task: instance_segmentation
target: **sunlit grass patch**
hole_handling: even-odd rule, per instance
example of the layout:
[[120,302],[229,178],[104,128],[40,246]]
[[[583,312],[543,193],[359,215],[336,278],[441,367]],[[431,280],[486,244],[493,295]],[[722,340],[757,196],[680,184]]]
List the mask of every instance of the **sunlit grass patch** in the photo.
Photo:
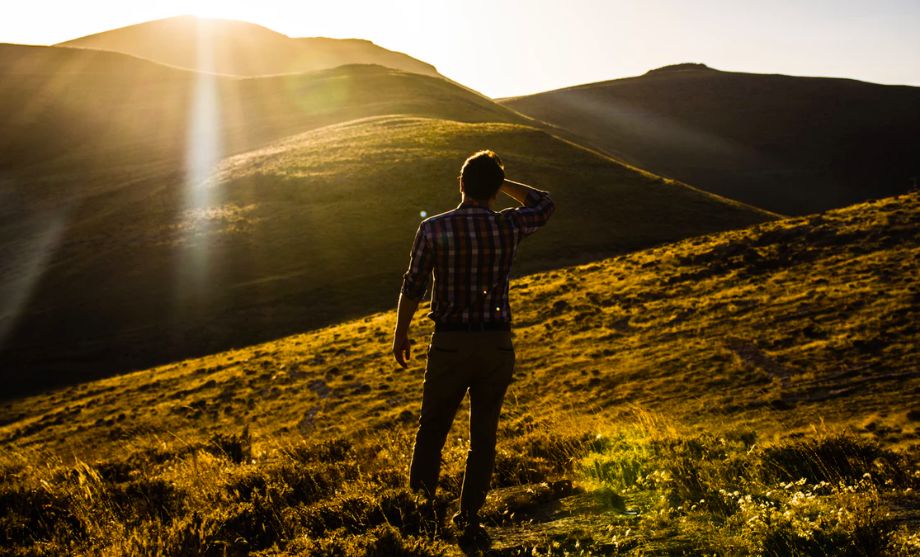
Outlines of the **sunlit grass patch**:
[[777,555],[823,555],[828,554],[873,555],[887,549],[897,554],[912,541],[897,531],[897,522],[891,518],[890,506],[917,487],[920,473],[905,455],[882,449],[878,445],[846,433],[818,435],[808,439],[791,438],[760,444],[751,432],[739,431],[716,434],[661,434],[638,427],[619,429],[603,436],[604,442],[580,461],[578,471],[588,491],[617,511],[626,512],[632,506],[639,518],[631,533],[649,541],[665,530],[692,540],[699,551]]
[[[492,494],[482,514],[489,528],[520,528],[532,533],[528,540],[504,546],[507,555],[540,554],[589,555],[622,553],[639,548],[693,553],[791,555],[877,554],[909,555],[918,540],[891,515],[894,504],[909,499],[920,483],[920,473],[909,457],[843,431],[762,439],[753,430],[738,426],[706,431],[636,407],[620,424],[554,415],[543,421],[514,413],[503,424]],[[69,554],[93,549],[113,555],[197,554],[435,555],[442,554],[449,543],[444,521],[456,507],[463,467],[463,443],[445,453],[443,489],[431,504],[404,487],[411,439],[408,431],[381,436],[294,438],[254,442],[245,434],[228,434],[148,448],[93,463],[52,459],[39,466],[27,452],[8,454],[0,464],[7,474],[0,486],[0,538],[26,553]],[[544,521],[556,520],[562,500],[582,517],[567,528],[538,535]]]

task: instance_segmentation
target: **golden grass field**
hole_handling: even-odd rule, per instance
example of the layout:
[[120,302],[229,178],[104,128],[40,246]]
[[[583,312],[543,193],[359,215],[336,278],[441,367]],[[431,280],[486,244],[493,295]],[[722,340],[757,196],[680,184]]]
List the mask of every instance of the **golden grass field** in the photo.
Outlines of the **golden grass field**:
[[[920,195],[914,193],[833,211],[684,240],[627,255],[522,277],[511,283],[518,365],[504,406],[494,487],[483,516],[494,539],[492,555],[607,555],[620,554],[915,555],[920,549],[920,469],[918,463],[920,300]],[[416,348],[409,371],[399,371],[388,353],[395,314],[383,312],[309,332],[5,403],[0,410],[0,546],[11,555],[456,555],[457,548],[404,487],[430,325],[419,315],[412,334]],[[459,417],[446,447],[439,510],[444,514],[458,494],[465,447],[464,422]],[[562,219],[541,232],[548,240],[565,228]]]
[[[179,17],[126,27],[48,47],[0,45],[0,294],[0,555],[184,556],[685,555],[919,555],[920,551],[920,280],[920,192],[791,219],[734,199],[796,215],[905,191],[915,156],[916,89],[839,80],[722,72],[695,65],[668,66],[641,76],[497,102],[444,77],[426,63],[362,40],[295,39],[249,23]],[[401,371],[390,354],[396,296],[419,221],[458,205],[458,168],[469,154],[485,147],[501,154],[509,177],[550,191],[558,207],[549,226],[522,245],[511,281],[518,366],[503,409],[493,487],[482,517],[493,539],[489,551],[460,547],[445,519],[456,509],[468,441],[463,408],[446,444],[439,495],[431,506],[405,488],[431,325],[417,312],[410,369]]]

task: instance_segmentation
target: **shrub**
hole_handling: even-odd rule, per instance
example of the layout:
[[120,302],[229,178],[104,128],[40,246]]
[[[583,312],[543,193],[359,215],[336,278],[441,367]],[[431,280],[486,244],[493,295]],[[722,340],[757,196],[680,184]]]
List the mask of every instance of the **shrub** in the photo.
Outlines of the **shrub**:
[[113,486],[109,488],[109,496],[119,515],[124,519],[130,522],[137,522],[151,519],[155,519],[168,523],[184,511],[185,494],[163,479],[155,478],[144,478]]
[[282,451],[293,460],[303,463],[313,463],[317,462],[328,463],[335,463],[344,461],[353,455],[353,445],[351,441],[341,438],[328,439],[309,444],[306,443],[286,448]]
[[81,541],[87,538],[86,526],[75,515],[71,502],[67,497],[54,494],[44,488],[32,489],[13,488],[0,492],[0,547],[8,548],[55,540]]
[[222,557],[226,555],[248,554],[250,550],[266,548],[287,537],[287,530],[282,522],[280,513],[269,500],[263,497],[255,497],[252,501],[217,506],[207,514],[196,512],[177,522],[172,530],[164,553],[176,555],[199,555],[207,557]]
[[240,435],[232,434],[217,433],[212,436],[209,444],[204,448],[217,456],[225,456],[235,463],[251,462],[252,458],[252,451],[251,436],[247,426]]
[[901,458],[893,453],[883,450],[875,443],[848,436],[835,436],[826,438],[802,440],[770,447],[763,450],[761,458],[761,473],[766,483],[795,481],[804,477],[809,483],[845,481],[850,482],[860,479],[865,473],[883,470],[895,476],[899,484],[906,479],[900,462]]
[[308,555],[315,557],[432,557],[444,555],[444,548],[429,542],[412,537],[406,537],[397,529],[389,525],[382,525],[370,529],[358,536],[345,536],[337,534],[321,539],[300,538],[285,548],[289,554]]

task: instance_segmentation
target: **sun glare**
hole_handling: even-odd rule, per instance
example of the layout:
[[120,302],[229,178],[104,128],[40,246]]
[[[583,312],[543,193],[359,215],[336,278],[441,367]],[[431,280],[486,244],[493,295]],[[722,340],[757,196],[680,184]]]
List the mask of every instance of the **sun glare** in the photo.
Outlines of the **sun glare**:
[[228,15],[226,3],[220,1],[206,0],[202,0],[188,3],[187,14],[202,18],[232,18]]

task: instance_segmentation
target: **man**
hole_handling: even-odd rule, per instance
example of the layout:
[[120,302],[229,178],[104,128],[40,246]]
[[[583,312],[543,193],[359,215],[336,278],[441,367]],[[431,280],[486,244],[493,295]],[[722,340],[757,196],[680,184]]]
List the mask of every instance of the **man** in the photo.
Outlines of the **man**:
[[[477,516],[487,494],[494,464],[497,425],[504,394],[511,380],[515,359],[511,333],[511,315],[508,298],[509,274],[518,243],[548,222],[555,206],[547,193],[517,182],[506,180],[502,161],[493,151],[479,151],[464,161],[459,178],[461,202],[456,209],[424,220],[419,227],[411,252],[409,268],[403,278],[393,345],[394,358],[404,368],[411,352],[408,337],[409,325],[433,273],[434,279],[429,317],[435,322],[424,379],[422,407],[410,471],[409,487],[433,499],[438,480],[441,451],[458,408],[467,390],[470,394],[470,443],[460,500],[460,511],[452,518],[461,533],[461,540],[486,536]],[[524,205],[496,212],[490,208],[500,191]]]

